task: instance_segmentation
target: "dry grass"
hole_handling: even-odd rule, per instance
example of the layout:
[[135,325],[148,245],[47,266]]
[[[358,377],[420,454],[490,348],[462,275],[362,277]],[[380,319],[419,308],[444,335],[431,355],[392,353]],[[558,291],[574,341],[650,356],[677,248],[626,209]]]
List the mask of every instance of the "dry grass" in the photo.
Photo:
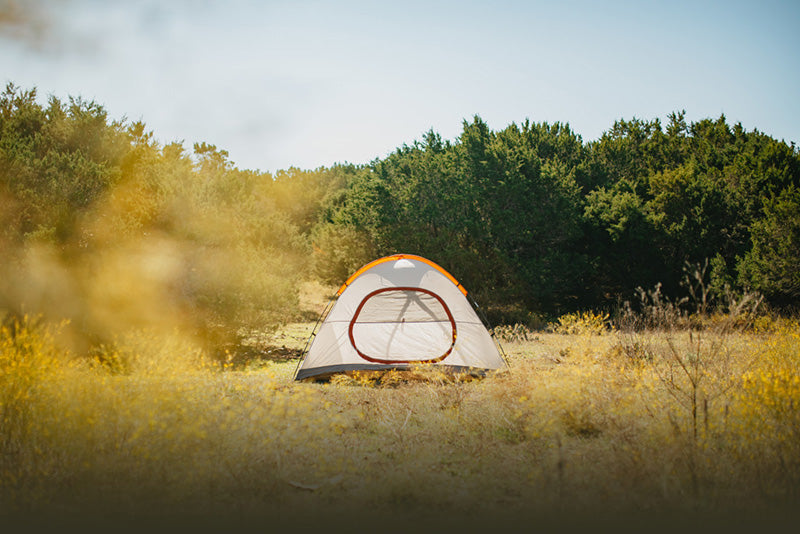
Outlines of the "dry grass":
[[[392,526],[400,531],[405,517],[438,521],[457,517],[465,525],[539,518],[597,521],[619,514],[630,521],[655,514],[774,517],[800,504],[800,326],[792,321],[713,339],[714,330],[708,327],[700,344],[688,331],[587,334],[536,333],[504,343],[511,369],[476,382],[410,381],[375,388],[346,378],[323,384],[291,383],[296,360],[280,360],[237,370],[205,365],[198,348],[180,339],[154,339],[142,332],[119,340],[114,349],[125,363],[124,371],[74,358],[59,349],[53,328],[27,323],[3,330],[0,360],[0,505],[7,516],[23,521],[39,517],[106,518],[197,518],[203,521],[283,521],[288,524],[325,517],[398,518]],[[675,354],[702,357],[702,379],[693,390],[689,375],[677,368]],[[294,347],[310,325],[297,324],[277,338]],[[698,412],[694,418],[685,393],[695,390]]]

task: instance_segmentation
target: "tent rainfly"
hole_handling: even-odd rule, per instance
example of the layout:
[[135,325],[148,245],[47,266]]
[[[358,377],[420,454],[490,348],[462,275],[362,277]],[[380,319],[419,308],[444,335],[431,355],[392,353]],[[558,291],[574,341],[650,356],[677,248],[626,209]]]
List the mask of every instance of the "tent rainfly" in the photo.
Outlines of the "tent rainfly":
[[368,370],[411,369],[414,365],[430,364],[448,371],[484,374],[488,370],[504,368],[506,363],[493,339],[469,302],[466,289],[449,273],[437,264],[420,256],[397,254],[375,260],[356,271],[339,289],[327,314],[323,314],[308,343],[308,348],[295,374],[295,380],[323,379],[335,373]]

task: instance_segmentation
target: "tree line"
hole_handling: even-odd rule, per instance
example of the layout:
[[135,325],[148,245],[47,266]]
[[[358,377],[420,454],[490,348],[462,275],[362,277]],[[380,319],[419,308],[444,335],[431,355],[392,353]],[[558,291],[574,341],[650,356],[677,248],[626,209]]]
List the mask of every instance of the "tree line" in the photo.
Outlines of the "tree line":
[[686,266],[704,265],[711,296],[747,291],[759,291],[775,306],[793,308],[800,302],[800,157],[796,147],[720,118],[687,123],[684,112],[671,113],[665,127],[659,120],[619,120],[597,141],[587,143],[567,125],[525,121],[493,132],[479,116],[464,122],[461,134],[450,142],[433,131],[365,165],[337,165],[310,170],[291,168],[274,174],[235,168],[226,151],[207,144],[158,143],[142,121],[111,120],[102,106],[76,97],[39,104],[36,91],[8,85],[0,99],[0,307],[7,313],[41,313],[72,318],[88,339],[107,337],[124,325],[167,325],[199,331],[217,345],[250,329],[268,327],[298,316],[298,287],[311,277],[337,285],[363,263],[382,255],[404,251],[429,257],[453,273],[499,321],[532,313],[549,315],[609,306],[632,297],[637,288],[662,284],[664,291],[679,295]]
[[308,172],[292,169],[274,175],[238,169],[230,162],[227,152],[207,143],[196,143],[189,151],[180,143],[159,144],[143,123],[111,120],[103,106],[74,97],[65,102],[51,96],[46,105],[38,104],[36,90],[23,90],[10,84],[0,98],[0,254],[0,316],[42,315],[54,319],[69,319],[81,350],[114,342],[115,337],[132,328],[188,332],[207,343],[210,349],[220,350],[253,330],[268,329],[298,316],[298,288],[307,271],[311,248],[307,237],[322,199],[346,182],[339,169]]
[[684,111],[671,113],[665,126],[656,120],[619,120],[597,141],[586,143],[567,124],[522,122],[494,132],[478,117],[465,122],[459,138],[446,142],[434,131],[357,171],[337,198],[325,207],[316,231],[331,251],[338,247],[337,237],[348,235],[372,246],[371,255],[408,250],[435,258],[484,301],[499,308],[549,314],[610,306],[633,297],[637,288],[652,288],[659,283],[665,293],[680,297],[687,271],[704,273],[709,296],[718,302],[745,291],[762,293],[775,307],[797,307],[800,295],[800,151],[759,131],[747,131],[739,124],[729,125],[724,116],[687,123]]

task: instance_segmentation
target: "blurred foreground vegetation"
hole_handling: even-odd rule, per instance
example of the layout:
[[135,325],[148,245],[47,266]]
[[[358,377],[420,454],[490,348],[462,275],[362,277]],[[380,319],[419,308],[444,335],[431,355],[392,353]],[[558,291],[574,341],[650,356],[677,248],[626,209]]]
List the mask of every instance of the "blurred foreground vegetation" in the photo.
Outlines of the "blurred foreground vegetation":
[[[156,525],[197,522],[200,526],[263,525],[347,527],[354,521],[390,520],[389,531],[417,530],[445,519],[470,527],[552,520],[559,529],[583,521],[595,529],[604,525],[659,521],[755,521],[762,527],[793,517],[800,502],[800,418],[800,324],[791,320],[762,318],[746,326],[730,315],[715,315],[655,330],[597,329],[598,315],[566,318],[549,332],[533,332],[522,327],[499,329],[511,367],[479,381],[459,382],[422,368],[412,382],[390,372],[377,383],[372,375],[339,376],[326,385],[291,382],[296,360],[283,360],[221,370],[200,356],[202,350],[180,338],[152,337],[147,330],[127,337],[116,345],[130,364],[125,374],[110,372],[108,366],[72,356],[57,347],[57,328],[30,320],[6,326],[0,333],[0,513],[11,524],[79,524],[117,527],[151,521]],[[298,344],[313,324],[295,324],[292,335]]]
[[209,351],[221,352],[254,329],[270,329],[297,316],[299,285],[308,272],[309,243],[307,236],[323,198],[345,182],[342,169],[307,172],[292,170],[272,175],[235,169],[224,151],[200,142],[190,154],[180,143],[159,145],[141,122],[110,121],[101,105],[73,98],[66,104],[52,97],[45,108],[37,103],[35,91],[25,91],[9,86],[0,99],[0,248],[4,259],[0,267],[0,308],[15,315],[42,314],[53,320],[70,319],[69,328],[79,351],[112,343],[114,338],[131,329],[146,328],[168,333],[176,329],[204,343]]

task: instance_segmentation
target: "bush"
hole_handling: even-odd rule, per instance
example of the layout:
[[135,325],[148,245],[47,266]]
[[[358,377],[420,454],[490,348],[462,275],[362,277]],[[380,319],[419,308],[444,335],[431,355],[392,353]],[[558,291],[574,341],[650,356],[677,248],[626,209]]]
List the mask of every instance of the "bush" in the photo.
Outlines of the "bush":
[[609,331],[611,327],[608,313],[596,313],[592,311],[585,311],[566,314],[558,318],[558,323],[550,323],[550,329],[555,333],[570,335],[601,335]]
[[27,317],[5,317],[0,330],[0,497],[8,487],[17,486],[26,473],[36,470],[41,452],[35,447],[37,430],[37,411],[39,407],[41,390],[44,383],[57,375],[61,361],[54,339],[54,328],[44,325],[40,320]]
[[351,227],[328,224],[317,225],[312,233],[311,237],[312,243],[312,271],[315,277],[322,282],[339,286],[347,280],[357,269],[375,259],[375,252],[370,238],[366,233]]
[[524,325],[517,323],[510,325],[501,325],[494,328],[493,331],[494,335],[504,342],[519,342],[528,341],[534,338],[532,331]]

